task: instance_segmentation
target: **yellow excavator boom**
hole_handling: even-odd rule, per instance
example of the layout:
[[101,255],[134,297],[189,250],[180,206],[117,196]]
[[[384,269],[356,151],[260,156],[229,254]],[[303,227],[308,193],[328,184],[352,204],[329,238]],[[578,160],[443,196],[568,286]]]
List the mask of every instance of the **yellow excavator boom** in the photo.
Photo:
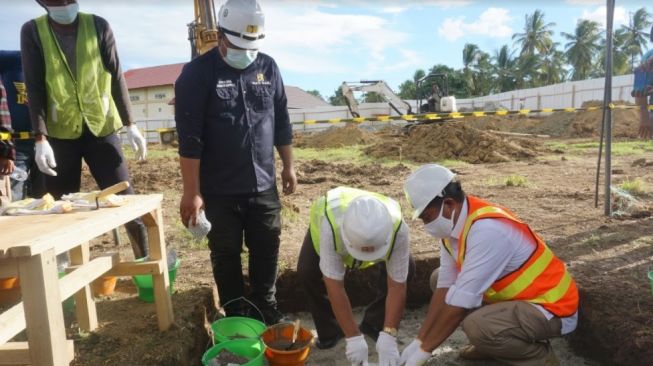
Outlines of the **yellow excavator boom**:
[[213,0],[194,0],[195,19],[188,24],[189,40],[191,44],[191,59],[203,54],[218,45],[218,32],[214,2]]

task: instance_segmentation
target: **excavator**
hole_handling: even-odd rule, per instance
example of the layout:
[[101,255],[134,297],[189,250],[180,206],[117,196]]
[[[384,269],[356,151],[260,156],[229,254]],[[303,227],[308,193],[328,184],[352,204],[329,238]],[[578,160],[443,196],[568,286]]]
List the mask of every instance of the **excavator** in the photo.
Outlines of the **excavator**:
[[[384,98],[388,103],[392,109],[400,115],[410,115],[414,113],[410,104],[399,97],[392,90],[383,80],[364,80],[359,82],[343,82],[341,86],[342,93],[345,98],[349,110],[353,117],[361,117],[357,100],[354,95],[354,92],[375,92]],[[431,89],[431,94],[424,103],[420,94],[417,103],[417,110],[419,114],[442,113],[457,113],[456,97],[449,94],[448,78],[446,74],[431,73],[416,81],[416,90],[421,90],[423,85],[430,85]],[[426,124],[436,122],[442,122],[451,118],[448,116],[440,116],[439,120],[425,119],[410,122],[404,129],[408,132],[416,125]]]
[[188,33],[191,46],[191,60],[205,53],[218,45],[218,32],[215,7],[213,0],[194,0],[194,7],[195,17],[193,21],[188,24]]
[[364,80],[359,82],[343,82],[341,86],[341,90],[351,114],[354,117],[360,117],[358,102],[354,95],[354,92],[374,92],[383,97],[388,103],[392,109],[396,111],[399,115],[412,114],[412,109],[409,103],[403,100],[393,92],[391,88],[382,80]]

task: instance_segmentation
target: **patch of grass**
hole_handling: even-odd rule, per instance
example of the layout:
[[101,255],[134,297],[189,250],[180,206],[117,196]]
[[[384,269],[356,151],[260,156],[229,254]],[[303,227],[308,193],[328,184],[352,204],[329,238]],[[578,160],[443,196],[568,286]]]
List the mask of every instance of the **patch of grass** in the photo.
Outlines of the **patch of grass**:
[[600,235],[594,234],[591,235],[583,241],[583,244],[594,247],[600,244],[601,240],[601,239]]
[[[622,142],[613,142],[612,147],[612,153],[616,156],[621,156],[645,153],[653,151],[653,141],[624,141]],[[598,151],[599,146],[599,142],[585,142],[575,143],[553,142],[546,145],[552,149],[557,149],[571,153],[581,153],[594,152]]]
[[627,192],[632,195],[636,196],[637,195],[641,195],[645,193],[644,184],[644,183],[640,178],[636,178],[632,180],[628,179],[623,182],[619,185],[619,188]]
[[208,249],[208,240],[205,236],[203,239],[199,240],[196,239],[181,222],[182,221],[176,218],[174,225],[174,229],[182,238],[184,244],[182,245],[188,247],[192,249],[201,250]]
[[281,211],[281,216],[283,225],[291,224],[295,223],[299,221],[299,214],[291,208],[284,206],[282,206]]
[[483,185],[490,186],[497,186],[501,185],[501,182],[499,178],[497,177],[489,177],[483,181]]
[[[154,159],[170,157],[178,157],[178,150],[172,147],[168,148],[158,147],[161,145],[148,145],[147,155],[147,159]],[[135,154],[133,150],[130,145],[123,145],[123,153],[126,159],[131,160],[136,160]]]
[[511,175],[505,179],[505,185],[509,187],[523,187],[527,185],[528,183],[527,178],[519,175]]

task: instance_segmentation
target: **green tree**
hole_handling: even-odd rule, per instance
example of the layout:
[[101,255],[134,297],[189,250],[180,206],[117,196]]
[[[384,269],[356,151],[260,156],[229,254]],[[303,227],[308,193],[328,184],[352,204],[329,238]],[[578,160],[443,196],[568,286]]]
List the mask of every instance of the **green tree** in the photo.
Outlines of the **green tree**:
[[[613,75],[615,76],[628,74],[632,71],[631,66],[629,53],[625,50],[626,46],[626,39],[628,35],[627,29],[621,28],[615,31],[613,39]],[[602,38],[599,43],[599,48],[597,61],[594,65],[591,76],[596,78],[605,76],[606,50],[606,39]]]
[[557,49],[558,43],[556,42],[541,56],[540,63],[539,85],[549,85],[564,82],[567,74],[565,54]]
[[515,81],[515,89],[521,89],[528,88],[537,86],[538,84],[537,80],[539,76],[540,63],[540,57],[536,55],[523,55],[518,58],[514,69]]
[[532,15],[526,14],[525,17],[524,33],[517,33],[512,36],[512,39],[521,47],[520,56],[528,56],[535,55],[537,50],[540,54],[546,53],[551,48],[553,43],[552,38],[554,32],[550,29],[556,24],[552,22],[546,23],[544,19],[545,13],[538,9]]
[[309,90],[306,92],[317,97],[321,99],[321,100],[325,100],[323,96],[322,96],[318,90]]
[[591,72],[593,67],[593,62],[597,60],[600,47],[599,41],[601,36],[601,32],[598,23],[590,20],[583,19],[578,21],[577,26],[573,35],[562,31],[562,36],[569,41],[565,46],[566,50],[565,54],[569,63],[573,68],[571,80],[581,80],[586,79],[591,76]]
[[425,74],[424,70],[418,68],[414,74],[412,80],[407,80],[403,82],[403,83],[399,85],[399,91],[398,96],[403,99],[406,100],[412,99],[413,100],[418,98],[416,87],[417,80],[421,79]]
[[494,65],[493,65],[496,84],[494,90],[498,92],[506,92],[514,89],[515,84],[514,69],[516,62],[514,55],[514,51],[510,50],[509,45],[503,45],[500,50],[495,50],[495,53],[493,57]]
[[335,91],[333,95],[329,97],[329,103],[333,106],[342,106],[347,105],[346,99],[343,95],[342,91],[339,86]]
[[622,49],[625,52],[630,56],[631,70],[634,70],[636,63],[643,54],[643,52],[648,41],[649,31],[651,24],[651,14],[647,12],[645,8],[640,8],[633,14],[631,14],[629,24],[628,26],[624,25],[620,28],[624,30],[625,36],[624,43]]
[[480,51],[479,47],[475,44],[469,44],[469,43],[464,46],[462,55],[463,59],[463,74],[469,93],[473,95],[475,90],[474,79],[474,69],[475,64],[480,56]]
[[364,94],[362,98],[363,103],[375,103],[386,102],[386,99],[381,95],[375,92],[368,92]]

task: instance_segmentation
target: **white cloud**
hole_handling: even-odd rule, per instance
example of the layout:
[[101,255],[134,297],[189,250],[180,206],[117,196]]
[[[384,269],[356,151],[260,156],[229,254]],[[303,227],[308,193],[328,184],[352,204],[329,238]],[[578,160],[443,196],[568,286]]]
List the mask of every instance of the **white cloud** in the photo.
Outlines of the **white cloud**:
[[328,13],[310,4],[302,5],[289,9],[288,6],[276,7],[270,3],[267,9],[267,33],[264,51],[275,57],[282,68],[296,72],[326,74],[343,73],[352,68],[361,69],[368,69],[377,64],[385,62],[387,55],[390,51],[406,42],[409,34],[391,29],[391,25],[387,19],[373,15],[341,14]]
[[513,34],[513,30],[508,24],[512,18],[507,9],[499,8],[488,8],[475,20],[466,23],[466,16],[454,18],[447,18],[438,28],[438,34],[449,41],[453,42],[465,36],[473,35],[494,38],[502,38],[509,37]]
[[[592,11],[584,10],[581,19],[585,19],[597,22],[604,28],[606,28],[607,22],[607,6],[601,6]],[[629,23],[627,11],[624,7],[619,6],[615,7],[614,20],[614,26],[615,28],[620,25]]]

